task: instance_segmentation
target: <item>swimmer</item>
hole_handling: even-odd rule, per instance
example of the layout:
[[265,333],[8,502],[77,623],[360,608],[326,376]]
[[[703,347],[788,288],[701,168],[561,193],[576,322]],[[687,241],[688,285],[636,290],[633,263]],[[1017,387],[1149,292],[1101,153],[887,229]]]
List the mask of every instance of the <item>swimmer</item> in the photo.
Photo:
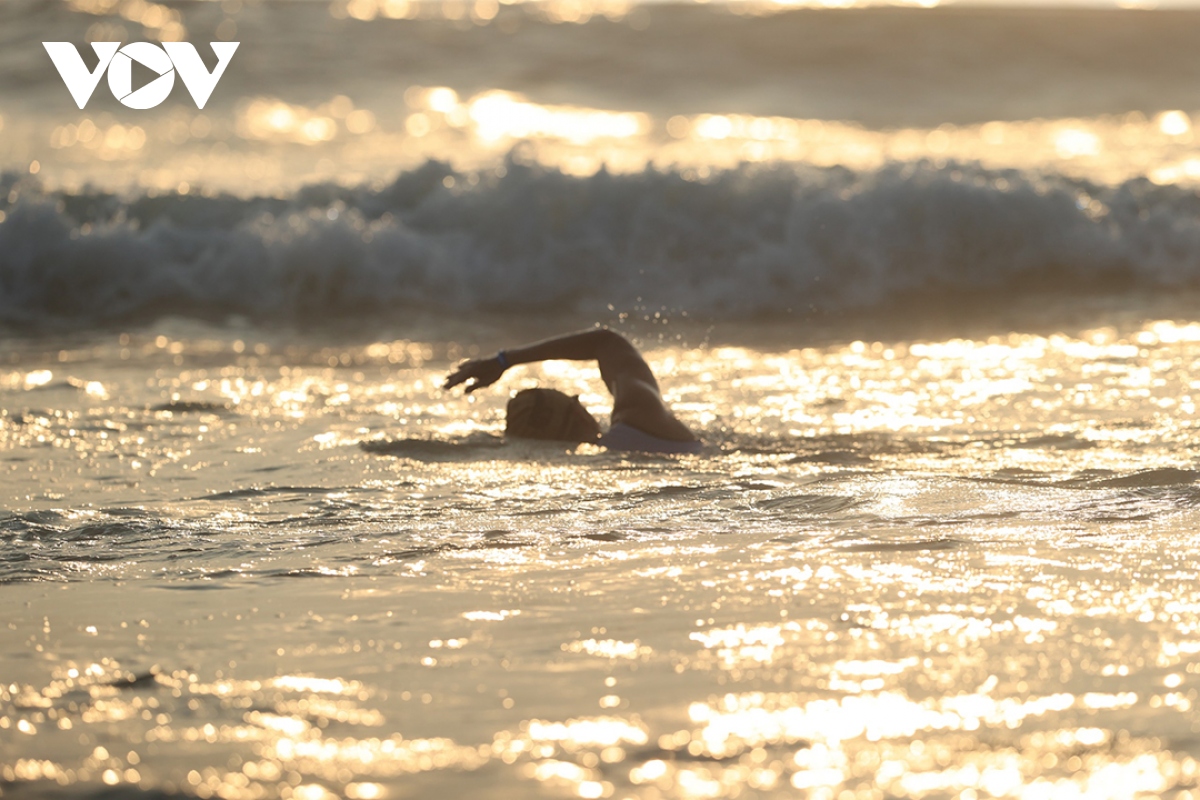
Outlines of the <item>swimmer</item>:
[[613,397],[612,426],[604,433],[599,424],[575,397],[553,389],[525,389],[509,399],[506,411],[506,434],[513,437],[598,444],[614,450],[666,453],[694,453],[702,450],[702,444],[688,428],[676,418],[663,401],[656,379],[642,356],[624,337],[605,327],[566,335],[501,352],[491,358],[465,361],[446,379],[445,389],[463,384],[467,393],[494,384],[509,367],[549,360],[594,360],[598,362],[602,379]]

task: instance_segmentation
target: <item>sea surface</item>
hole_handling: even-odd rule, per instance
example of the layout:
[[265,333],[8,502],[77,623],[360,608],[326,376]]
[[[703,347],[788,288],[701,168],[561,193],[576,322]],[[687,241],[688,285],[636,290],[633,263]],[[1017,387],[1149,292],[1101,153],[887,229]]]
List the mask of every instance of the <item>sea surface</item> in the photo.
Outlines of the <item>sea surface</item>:
[[[411,798],[965,798],[1195,798],[1200,796],[1200,424],[1200,145],[1200,11],[1183,8],[919,6],[788,7],[774,3],[691,4],[554,2],[7,0],[0,16],[0,797],[377,800]],[[503,438],[505,399],[524,387],[550,386],[575,394],[605,425],[611,405],[594,363],[554,362],[518,368],[470,398],[440,385],[460,360],[595,324],[611,326],[643,350],[672,409],[707,445],[701,455],[659,456]],[[157,109],[128,110],[101,83],[84,110],[75,106],[40,42],[142,41],[192,41],[241,43],[204,110],[180,87]]]

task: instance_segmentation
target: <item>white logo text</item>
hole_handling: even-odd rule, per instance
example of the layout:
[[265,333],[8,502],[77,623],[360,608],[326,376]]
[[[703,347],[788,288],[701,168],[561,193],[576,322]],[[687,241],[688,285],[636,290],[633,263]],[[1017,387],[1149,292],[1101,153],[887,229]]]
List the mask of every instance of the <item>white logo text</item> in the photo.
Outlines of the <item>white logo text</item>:
[[[240,42],[211,42],[210,46],[217,58],[217,65],[210,73],[192,44],[184,42],[164,42],[161,46],[146,42],[136,42],[121,46],[121,42],[92,42],[91,46],[98,59],[97,67],[90,72],[75,46],[67,42],[42,42],[78,107],[83,109],[95,90],[103,74],[107,69],[109,87],[116,99],[131,109],[153,109],[165,100],[173,88],[177,72],[199,109],[203,109],[238,47]],[[134,61],[158,75],[135,91],[132,87]]]

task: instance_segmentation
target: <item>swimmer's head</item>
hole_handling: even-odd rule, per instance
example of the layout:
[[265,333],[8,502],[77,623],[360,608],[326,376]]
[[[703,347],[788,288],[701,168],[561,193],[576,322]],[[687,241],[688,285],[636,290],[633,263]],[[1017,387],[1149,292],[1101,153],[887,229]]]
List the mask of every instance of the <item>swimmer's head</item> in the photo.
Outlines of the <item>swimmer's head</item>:
[[599,424],[582,405],[576,396],[570,396],[553,389],[528,389],[519,392],[508,401],[506,413],[506,434],[511,436],[544,440],[579,442],[593,442],[600,436]]

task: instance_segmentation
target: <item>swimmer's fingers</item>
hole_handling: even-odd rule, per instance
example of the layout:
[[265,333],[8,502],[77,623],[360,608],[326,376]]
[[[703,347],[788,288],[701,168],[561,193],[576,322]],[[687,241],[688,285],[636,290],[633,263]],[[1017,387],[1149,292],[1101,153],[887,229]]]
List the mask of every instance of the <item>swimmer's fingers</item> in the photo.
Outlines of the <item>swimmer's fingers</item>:
[[473,382],[465,388],[468,394],[475,390],[489,386],[496,382],[503,375],[505,368],[495,359],[484,360],[471,362],[471,375]]
[[463,370],[459,369],[449,374],[443,384],[443,388],[449,390],[467,378],[461,374]]
[[459,366],[456,370],[449,375],[445,381],[443,387],[445,389],[450,389],[464,382],[471,378],[470,366],[472,362],[468,361]]
[[465,383],[464,389],[468,394],[479,388],[483,388],[492,384],[501,377],[505,369],[494,359],[486,360],[471,360],[464,363],[445,380],[444,388],[449,389]]

